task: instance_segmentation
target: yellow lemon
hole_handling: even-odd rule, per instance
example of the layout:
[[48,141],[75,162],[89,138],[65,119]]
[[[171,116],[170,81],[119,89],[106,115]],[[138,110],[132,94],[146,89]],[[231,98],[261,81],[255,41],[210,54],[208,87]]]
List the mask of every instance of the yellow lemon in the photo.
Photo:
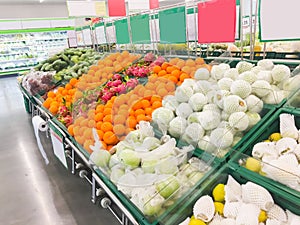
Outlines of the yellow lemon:
[[271,141],[277,141],[281,139],[282,137],[280,133],[272,133],[269,137],[268,139]]
[[258,217],[260,224],[261,222],[264,223],[267,219],[267,215],[266,211],[262,210],[261,210],[259,215],[259,219]]
[[215,208],[215,212],[219,214],[219,215],[223,215],[224,205],[223,203],[219,202],[214,202]]
[[271,141],[267,139],[267,140],[262,141],[264,142],[271,142]]
[[189,224],[190,225],[206,225],[206,223],[201,220],[193,218],[191,218]]
[[261,165],[260,161],[259,161],[256,159],[252,157],[248,157],[246,161],[245,166],[248,170],[250,170],[254,172],[259,172],[261,169]]
[[212,192],[213,197],[216,202],[223,202],[225,199],[225,191],[224,189],[225,185],[223,184],[219,184],[216,186],[215,187]]

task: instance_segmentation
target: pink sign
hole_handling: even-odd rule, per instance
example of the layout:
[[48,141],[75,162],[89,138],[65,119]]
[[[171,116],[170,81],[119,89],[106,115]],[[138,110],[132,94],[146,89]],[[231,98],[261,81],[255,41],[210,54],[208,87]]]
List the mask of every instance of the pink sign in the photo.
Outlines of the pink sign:
[[149,0],[149,5],[150,9],[154,9],[159,8],[159,0]]
[[110,17],[117,16],[126,16],[126,13],[125,0],[108,0],[108,9],[109,15]]
[[211,1],[198,3],[198,43],[210,43],[231,42],[235,42],[236,14],[236,0],[215,0]]

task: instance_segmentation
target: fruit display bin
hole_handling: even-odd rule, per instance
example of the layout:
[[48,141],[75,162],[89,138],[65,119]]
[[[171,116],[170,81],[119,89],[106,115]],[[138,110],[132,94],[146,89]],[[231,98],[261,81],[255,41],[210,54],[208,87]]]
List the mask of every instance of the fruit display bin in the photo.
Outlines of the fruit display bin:
[[[224,165],[228,160],[229,158],[234,152],[239,150],[241,146],[243,146],[255,133],[262,125],[266,123],[271,116],[275,113],[276,109],[276,108],[271,105],[269,105],[265,104],[261,112],[259,113],[262,119],[249,130],[247,131],[243,131],[244,135],[241,140],[232,147],[227,153],[223,154],[218,152],[218,148],[211,152],[208,152],[203,150],[198,147],[196,147],[195,152],[196,150],[198,156],[202,157],[219,162]],[[181,147],[187,145],[189,145],[179,139],[177,139],[177,146]],[[162,137],[162,132],[156,128],[155,131],[157,137]],[[218,154],[222,154],[223,155],[218,155]]]
[[261,181],[250,175],[242,171],[238,171],[234,168],[225,164],[217,173],[207,179],[199,188],[193,190],[189,197],[187,201],[179,207],[174,207],[172,212],[169,213],[173,215],[162,225],[176,225],[182,222],[188,217],[193,216],[193,207],[196,201],[201,197],[205,195],[213,196],[212,195],[213,188],[217,185],[221,183],[225,185],[230,174],[238,183],[243,184],[247,183],[249,181],[259,185],[265,188],[269,191],[273,198],[275,203],[277,204],[285,210],[288,210],[300,216],[300,204],[299,200],[283,191],[267,183],[268,182]]
[[[126,208],[140,225],[161,225],[166,223],[169,219],[171,217],[175,216],[176,218],[179,216],[176,212],[190,197],[196,189],[199,189],[202,185],[205,182],[215,173],[217,172],[220,167],[220,163],[215,161],[210,161],[209,158],[202,157],[203,161],[207,161],[208,163],[212,163],[210,169],[206,169],[204,176],[191,188],[181,195],[182,196],[175,200],[169,207],[164,209],[159,215],[155,216],[145,216],[141,210],[122,192],[118,190],[117,186],[104,174],[102,170],[98,168],[94,168],[96,174],[111,191],[120,201],[122,205]],[[192,156],[200,157],[196,151]],[[170,198],[166,199],[166,201],[172,200],[172,195]],[[151,200],[151,198],[148,202],[147,205]]]
[[[300,192],[286,185],[268,177],[256,169],[248,170],[244,165],[248,157],[252,157],[253,146],[258,143],[267,140],[271,134],[280,132],[279,125],[280,127],[280,115],[284,113],[293,115],[295,119],[296,127],[300,127],[300,113],[299,111],[287,108],[282,108],[277,110],[275,114],[271,116],[271,118],[264,123],[256,132],[252,134],[248,141],[242,146],[241,145],[239,151],[235,151],[230,160],[229,159],[229,164],[238,171],[242,173],[247,174],[252,177],[258,181],[263,181],[293,196],[300,202]],[[266,164],[272,168],[282,172],[286,174],[289,173],[277,167],[273,167],[269,164]],[[261,166],[263,162],[258,159],[257,160]],[[297,178],[297,175],[294,175],[294,178]],[[300,179],[298,174],[299,181]]]

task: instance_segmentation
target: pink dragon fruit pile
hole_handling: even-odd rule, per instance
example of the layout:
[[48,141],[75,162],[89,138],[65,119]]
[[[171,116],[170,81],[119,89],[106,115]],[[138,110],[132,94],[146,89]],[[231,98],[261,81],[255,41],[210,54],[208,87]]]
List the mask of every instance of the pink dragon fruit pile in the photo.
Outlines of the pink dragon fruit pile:
[[60,106],[58,110],[58,112],[57,117],[59,121],[67,127],[73,123],[73,119],[71,114],[71,110],[69,109],[65,106]]
[[135,78],[131,78],[124,81],[123,80],[122,76],[118,74],[115,74],[111,80],[106,83],[106,84],[100,93],[100,95],[99,97],[103,103],[105,103],[111,99],[114,96],[126,93],[127,91],[132,89],[138,85],[138,80]]
[[151,68],[156,65],[161,65],[165,62],[165,58],[161,56],[156,57],[153,53],[149,53],[147,54],[146,54],[142,62],[135,64],[127,68],[126,72],[126,75],[130,76],[139,77],[137,78],[145,77],[149,76],[151,72]]

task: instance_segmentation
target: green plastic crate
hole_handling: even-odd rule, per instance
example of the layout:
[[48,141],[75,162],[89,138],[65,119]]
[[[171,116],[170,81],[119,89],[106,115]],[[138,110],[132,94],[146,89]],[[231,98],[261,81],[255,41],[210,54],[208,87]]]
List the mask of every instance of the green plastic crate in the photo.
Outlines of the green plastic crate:
[[267,183],[256,179],[256,178],[241,171],[237,171],[233,168],[225,164],[217,173],[207,179],[205,183],[204,183],[190,195],[188,200],[182,205],[180,207],[174,208],[174,215],[167,220],[163,225],[173,225],[178,224],[185,220],[188,217],[192,216],[193,212],[193,207],[196,201],[202,196],[207,195],[212,196],[212,191],[215,186],[220,183],[227,184],[228,175],[230,175],[237,181],[241,184],[245,184],[246,182],[250,181],[259,185],[267,189],[271,194],[273,198],[275,203],[282,207],[283,209],[287,209],[296,214],[300,216],[300,201],[296,198],[273,186]]
[[[141,225],[160,225],[165,224],[165,221],[168,221],[171,216],[177,216],[176,210],[182,206],[193,193],[195,190],[199,189],[202,184],[206,182],[213,174],[217,172],[221,165],[219,162],[212,162],[211,169],[207,171],[203,177],[190,189],[185,193],[172,205],[167,209],[158,217],[148,217],[143,214],[122,192],[118,190],[116,185],[112,183],[112,181],[99,169],[95,169],[96,173],[102,180],[118,198],[122,203],[126,207],[139,223]],[[198,156],[196,151],[193,156]]]
[[271,134],[276,132],[280,132],[279,127],[279,122],[280,122],[279,118],[280,114],[285,113],[294,114],[295,118],[296,125],[299,129],[300,125],[300,111],[295,110],[286,108],[282,108],[277,111],[274,115],[257,130],[249,139],[239,150],[240,151],[235,154],[230,158],[229,164],[237,170],[243,173],[248,174],[258,180],[267,182],[271,185],[280,189],[283,191],[296,197],[300,203],[300,192],[296,190],[291,188],[286,185],[272,179],[249,170],[244,167],[240,163],[250,156],[252,156],[252,150],[254,145],[267,139]]

